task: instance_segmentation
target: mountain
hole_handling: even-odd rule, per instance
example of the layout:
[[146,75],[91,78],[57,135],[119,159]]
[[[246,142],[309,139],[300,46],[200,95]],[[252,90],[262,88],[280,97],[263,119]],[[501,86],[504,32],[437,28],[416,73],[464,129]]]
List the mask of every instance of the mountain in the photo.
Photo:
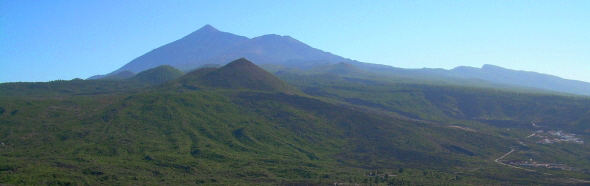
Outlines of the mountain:
[[128,79],[132,81],[137,81],[145,83],[154,84],[158,84],[181,77],[181,76],[185,74],[181,71],[171,66],[167,65],[163,65],[147,70],[143,71],[132,77]]
[[437,68],[407,69],[383,65],[357,62],[353,62],[352,64],[361,69],[376,74],[386,75],[394,78],[403,78],[424,81],[438,82],[440,83],[473,86],[477,86],[501,88],[514,90],[519,89],[531,92],[558,93],[566,93],[584,95],[590,95],[590,83],[581,81],[566,79],[556,76],[534,72],[513,70],[497,66],[487,64],[479,68],[462,66],[449,70]]
[[[477,85],[481,80],[496,84],[492,86],[524,86],[532,88],[571,93],[575,94],[590,95],[590,83],[565,79],[554,76],[530,72],[511,70],[491,65],[484,65],[481,69],[468,67],[458,67],[452,70],[436,69],[406,69],[383,65],[359,62],[329,53],[312,47],[291,37],[272,34],[251,38],[220,31],[210,25],[206,25],[198,30],[178,40],[155,49],[133,60],[122,67],[108,74],[113,75],[125,71],[137,73],[161,65],[169,65],[184,71],[190,71],[208,65],[223,65],[237,58],[247,58],[274,72],[285,70],[295,72],[299,69],[306,70],[343,62],[371,73],[378,73],[419,80],[455,82],[459,84],[466,82]],[[88,79],[100,78],[105,76],[94,76]],[[335,73],[353,73],[344,71]]]
[[346,61],[353,61],[336,55],[316,49],[289,36],[281,36],[273,34],[253,38],[247,41],[238,44],[230,48],[220,56],[212,58],[204,62],[183,65],[181,68],[190,68],[191,65],[200,65],[203,63],[216,63],[228,61],[238,58],[244,57],[256,62],[258,64],[280,64],[286,66],[293,67],[304,68],[318,64],[326,63],[332,63]]
[[282,80],[276,77],[272,74],[259,67],[250,61],[244,58],[235,60],[222,67],[217,69],[213,68],[203,68],[192,72],[178,79],[185,86],[189,85],[192,86],[198,86],[214,88],[231,89],[243,89],[272,92],[278,92],[298,94],[302,94],[299,90],[289,85]]
[[161,65],[170,65],[181,70],[188,70],[211,64],[225,64],[235,59],[244,57],[256,62],[258,64],[278,64],[298,66],[309,65],[305,63],[320,61],[326,61],[331,63],[347,61],[353,61],[336,55],[319,50],[288,36],[270,35],[266,35],[250,39],[246,37],[220,31],[209,25],[205,26],[194,32],[178,40],[155,49],[133,60],[110,74],[115,74],[127,70],[133,72],[138,72]]
[[167,65],[176,66],[188,63],[201,61],[221,55],[228,49],[228,47],[236,45],[237,43],[249,40],[247,37],[240,36],[225,32],[221,32],[210,25],[205,25],[204,27],[180,39],[173,42],[157,48],[133,60],[110,74],[115,74],[122,71],[128,70],[134,72],[139,72],[162,65]]
[[465,78],[476,78],[494,82],[515,85],[539,88],[549,90],[585,95],[590,95],[590,83],[576,80],[570,80],[555,76],[533,72],[512,70],[493,65],[485,64],[482,68],[460,67],[450,70],[450,75]]

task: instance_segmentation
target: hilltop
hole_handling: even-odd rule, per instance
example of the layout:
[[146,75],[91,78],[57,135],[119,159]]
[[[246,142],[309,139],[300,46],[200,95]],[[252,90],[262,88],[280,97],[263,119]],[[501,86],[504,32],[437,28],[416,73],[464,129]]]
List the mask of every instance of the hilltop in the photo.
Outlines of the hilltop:
[[229,89],[238,89],[242,88],[256,90],[277,92],[300,93],[298,90],[266,71],[244,58],[240,58],[214,71],[212,71],[202,76],[199,80],[199,82],[206,86],[215,87],[219,87]]

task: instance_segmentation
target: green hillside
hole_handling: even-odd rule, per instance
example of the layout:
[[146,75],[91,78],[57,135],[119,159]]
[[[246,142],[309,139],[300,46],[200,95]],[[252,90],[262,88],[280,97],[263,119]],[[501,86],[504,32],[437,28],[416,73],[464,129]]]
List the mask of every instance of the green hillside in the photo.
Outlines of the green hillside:
[[[197,69],[188,73],[187,73],[185,77],[196,78],[199,78],[205,75],[210,72],[217,70],[218,68],[213,67],[209,67],[207,68],[203,68]],[[191,80],[195,80],[197,79],[193,79]],[[184,78],[186,79],[188,78]]]
[[443,122],[456,119],[465,120],[507,120],[527,123],[534,122],[547,126],[580,132],[585,132],[589,129],[581,126],[588,126],[587,120],[590,109],[590,98],[582,96],[566,96],[538,93],[522,93],[518,91],[510,91],[510,89],[494,89],[468,86],[424,84],[393,83],[389,81],[382,81],[373,79],[353,78],[323,75],[300,75],[286,74],[281,76],[286,81],[298,87],[304,92],[310,95],[330,98],[352,104],[375,108],[397,113],[412,118]]
[[175,80],[167,83],[162,86],[166,89],[180,88],[178,87],[185,88],[191,90],[203,89],[203,85],[197,81],[203,76],[210,72],[217,70],[219,68],[215,68],[211,67],[209,68],[202,68],[194,70]]
[[128,70],[115,74],[106,76],[107,77],[102,78],[100,78],[104,80],[109,79],[113,80],[120,79],[125,79],[135,76],[136,74],[130,71],[126,71]]
[[64,99],[71,96],[80,95],[89,95],[112,94],[145,88],[149,86],[149,84],[138,82],[115,80],[88,80],[74,79],[68,81],[62,80],[47,82],[32,82],[10,83],[4,83],[0,84],[0,98],[12,99],[15,98],[42,99],[52,98],[55,99],[57,98]]
[[[179,77],[148,86],[156,81],[73,80],[42,83],[16,83],[0,84],[0,184],[49,185],[189,185],[199,184],[222,185],[249,185],[328,184],[341,183],[371,185],[521,185],[569,185],[583,182],[572,179],[590,179],[590,152],[587,144],[562,143],[540,144],[541,136],[528,136],[538,130],[561,130],[577,134],[586,141],[590,117],[590,99],[583,97],[571,97],[470,87],[399,83],[392,81],[332,74],[304,75],[282,74],[282,80],[244,59],[239,59],[220,68],[202,68]],[[534,159],[540,162],[562,164],[575,167],[573,171],[534,168],[534,172],[514,168],[495,162],[509,152],[513,152],[503,160],[523,160]],[[162,80],[161,72],[177,72],[164,66],[137,74],[134,78],[143,76],[148,80]]]
[[294,94],[302,94],[299,90],[289,85],[282,80],[278,78],[244,58],[242,58],[231,62],[228,64],[218,69],[206,68],[194,71],[185,77],[179,79],[179,81],[184,82],[185,86],[188,84],[193,84],[193,86],[238,90],[242,89],[272,92],[280,92]]
[[132,81],[137,81],[145,83],[154,84],[158,84],[171,80],[175,79],[185,74],[181,71],[171,66],[167,65],[163,65],[154,68],[143,71],[132,77],[128,79]]
[[[44,180],[47,173],[53,173],[52,183],[121,183],[134,184],[151,183],[186,184],[215,179],[221,183],[240,182],[268,182],[315,181],[317,177],[326,176],[338,180],[358,179],[363,168],[380,169],[395,167],[422,167],[429,165],[428,169],[439,170],[460,166],[467,166],[467,162],[476,161],[480,158],[498,156],[494,149],[506,149],[511,142],[492,136],[468,136],[468,132],[370,115],[310,98],[278,93],[241,92],[234,95],[224,95],[207,91],[186,93],[144,93],[118,96],[78,97],[66,101],[54,100],[40,101],[20,100],[2,101],[6,112],[1,115],[3,124],[1,140],[7,145],[2,148],[2,166],[7,169],[1,178],[2,182],[32,184]],[[450,147],[464,148],[466,152],[449,152]],[[454,142],[465,135],[473,139],[466,142]],[[477,143],[495,141],[483,149]],[[435,139],[450,134],[454,135],[441,142]],[[430,139],[421,137],[419,133],[427,131]]]

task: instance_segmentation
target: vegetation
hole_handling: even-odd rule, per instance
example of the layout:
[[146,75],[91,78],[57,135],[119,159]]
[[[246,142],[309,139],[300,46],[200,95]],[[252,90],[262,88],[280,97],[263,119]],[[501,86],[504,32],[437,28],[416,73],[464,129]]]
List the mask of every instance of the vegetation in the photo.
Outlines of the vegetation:
[[115,74],[107,76],[101,79],[109,79],[113,80],[120,79],[125,79],[135,76],[136,74],[130,71],[125,70],[125,71]]
[[[587,144],[568,143],[537,144],[538,138],[527,137],[536,130],[563,130],[578,134],[586,141],[590,126],[590,98],[576,97],[427,83],[402,83],[398,80],[336,70],[337,74],[300,75],[282,72],[279,79],[243,58],[220,68],[203,68],[179,77],[153,75],[154,71],[177,72],[169,67],[159,67],[125,80],[78,80],[41,83],[0,83],[0,180],[2,184],[47,185],[151,185],[158,184],[181,185],[206,184],[235,185],[318,184],[351,183],[370,185],[520,185],[525,184],[548,185],[569,185],[584,182],[574,179],[589,180],[590,158]],[[512,149],[516,150],[504,159],[515,160],[534,159],[541,162],[565,164],[576,167],[576,171],[553,170],[538,168],[533,173],[494,162]],[[343,68],[352,70],[348,65],[340,64]],[[540,128],[533,126],[534,121]]]
[[186,88],[193,89],[198,87],[202,88],[223,89],[242,89],[272,92],[280,92],[294,94],[302,94],[299,90],[289,85],[282,80],[278,78],[247,60],[243,58],[241,58],[230,63],[218,69],[212,68],[203,68],[192,72],[182,78],[179,79],[179,83],[173,82],[170,86],[182,86]]
[[166,82],[166,81],[176,79],[180,77],[185,74],[183,72],[171,66],[167,65],[162,65],[139,73],[136,75],[130,78],[131,81],[137,81],[145,83],[154,84],[160,84]]

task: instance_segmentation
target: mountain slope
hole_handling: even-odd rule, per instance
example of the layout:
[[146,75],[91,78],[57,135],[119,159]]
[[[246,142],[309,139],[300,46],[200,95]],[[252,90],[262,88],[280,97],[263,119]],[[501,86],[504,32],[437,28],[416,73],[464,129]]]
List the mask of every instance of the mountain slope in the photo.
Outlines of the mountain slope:
[[[399,77],[440,81],[474,81],[469,79],[479,79],[491,82],[517,86],[522,86],[585,95],[590,95],[590,83],[568,80],[553,76],[530,72],[516,71],[490,65],[484,65],[481,69],[465,67],[459,67],[453,70],[435,69],[409,69],[397,68],[390,66],[359,62],[341,57],[312,47],[291,37],[271,34],[257,37],[251,39],[218,30],[209,25],[206,25],[200,29],[178,40],[155,49],[133,60],[109,75],[117,74],[126,70],[135,73],[162,65],[170,65],[183,71],[189,71],[210,64],[223,65],[237,58],[247,58],[261,65],[263,64],[274,69],[272,72],[289,68],[309,69],[320,66],[343,62],[350,64],[369,72],[393,75]],[[94,76],[88,79],[95,79],[103,76]]]
[[[101,79],[105,79],[103,80],[109,79],[113,80],[120,79],[126,79],[136,75],[136,74],[130,71],[125,70],[125,71],[120,72],[120,73],[109,75],[103,78],[100,78]],[[95,78],[98,79],[100,79],[99,78]]]
[[[548,185],[569,184],[561,181],[573,174],[580,180],[589,177],[584,172],[552,171],[553,176],[543,175],[544,169],[537,172],[529,172],[500,165],[493,160],[507,153],[511,148],[523,148],[507,157],[517,160],[531,156],[549,163],[575,164],[582,169],[590,168],[587,144],[541,145],[526,137],[534,131],[518,128],[497,128],[468,120],[475,116],[484,119],[506,119],[513,122],[526,121],[541,121],[574,123],[578,120],[588,126],[589,100],[557,96],[517,94],[484,89],[407,84],[375,84],[362,81],[350,81],[332,74],[295,77],[293,82],[315,97],[281,93],[284,87],[269,79],[274,77],[247,60],[240,59],[220,68],[203,68],[171,81],[151,87],[123,92],[91,94],[77,94],[75,90],[66,97],[48,95],[36,97],[22,96],[28,91],[62,90],[50,87],[67,83],[73,90],[85,83],[120,83],[106,89],[116,89],[122,81],[86,81],[80,80],[39,84],[25,83],[1,84],[0,89],[18,86],[8,96],[6,91],[0,91],[0,168],[0,182],[10,184],[103,185],[179,185],[202,184],[286,185],[292,183],[316,183],[322,185],[345,182],[361,184],[378,183],[382,185],[402,182],[406,185],[426,185],[434,183],[445,185],[500,185],[506,183]],[[367,175],[368,171],[379,171],[397,176],[386,178]],[[194,83],[195,89],[183,89],[183,83]]]
[[178,40],[155,49],[133,60],[110,74],[115,74],[127,70],[136,73],[147,69],[162,65],[170,65],[183,70],[195,69],[207,64],[224,64],[235,59],[244,57],[255,61],[259,64],[282,64],[296,66],[300,66],[301,63],[317,61],[327,61],[332,62],[353,61],[336,55],[313,48],[295,39],[288,36],[270,35],[266,35],[250,39],[246,37],[236,35],[218,30],[209,25],[205,25],[204,27]]
[[353,62],[352,64],[366,71],[387,76],[392,79],[401,78],[434,82],[438,82],[448,84],[464,85],[486,87],[491,87],[511,89],[529,92],[558,93],[567,93],[583,95],[590,95],[590,83],[581,81],[564,79],[556,76],[534,72],[513,70],[491,65],[485,65],[481,68],[468,67],[464,66],[457,67],[451,70],[427,68],[417,69],[410,69],[398,68],[390,66],[365,63],[357,62]]
[[205,25],[205,26],[194,32],[178,40],[155,49],[133,60],[110,74],[115,74],[122,71],[127,70],[134,72],[139,72],[162,65],[168,65],[175,66],[207,59],[220,55],[230,47],[242,41],[248,40],[247,37],[240,36],[225,32],[222,32],[209,25]]
[[458,67],[450,71],[450,75],[467,78],[476,78],[501,83],[538,88],[584,95],[590,95],[590,83],[580,81],[564,79],[556,76],[532,72],[512,70],[492,65],[485,64],[482,68]]
[[171,66],[166,65],[162,65],[148,70],[143,71],[132,77],[128,79],[132,81],[137,81],[145,83],[154,84],[158,84],[181,77],[181,76],[185,74],[181,71]]
[[309,70],[310,72],[319,73],[328,73],[338,75],[366,75],[367,72],[349,63],[341,62],[340,63],[324,65],[320,65]]
[[188,64],[181,68],[187,68],[191,66],[200,65],[204,63],[218,63],[232,60],[238,58],[244,57],[256,62],[258,64],[279,64],[290,67],[304,68],[319,62],[327,62],[331,63],[347,61],[353,61],[348,59],[319,50],[288,36],[282,36],[271,34],[253,38],[247,41],[242,42],[230,48],[221,55],[210,59],[204,62]]
[[551,94],[518,92],[504,89],[494,89],[469,86],[453,85],[439,85],[396,83],[387,82],[387,80],[355,78],[337,78],[326,76],[310,76],[294,74],[279,74],[280,77],[309,95],[316,96],[328,97],[351,104],[394,112],[410,118],[433,121],[446,122],[450,119],[468,120],[488,123],[493,120],[500,121],[512,122],[514,127],[534,128],[530,122],[534,122],[553,130],[566,130],[570,132],[582,134],[590,132],[589,124],[590,98],[583,96],[559,96]]
[[[197,70],[189,75],[178,80],[187,83],[192,83],[198,86],[200,85],[205,87],[229,89],[244,89],[261,91],[280,92],[298,94],[302,94],[301,92],[268,72],[257,66],[250,61],[244,58],[240,58],[218,69],[212,69],[208,68]],[[187,81],[183,79],[193,79],[195,76],[200,76],[193,82]],[[205,71],[209,71],[205,75]]]
[[[0,99],[0,104],[8,111],[1,114],[0,141],[5,143],[0,149],[0,182],[26,184],[45,183],[126,184],[163,184],[182,185],[198,183],[219,184],[225,185],[234,183],[275,185],[285,182],[316,182],[319,176],[329,182],[366,178],[362,168],[395,168],[399,166],[420,167],[430,164],[428,171],[466,165],[469,160],[484,163],[479,158],[500,156],[494,149],[507,149],[511,141],[488,135],[472,135],[471,132],[399,120],[376,115],[302,96],[276,93],[244,92],[228,95],[213,91],[167,92],[146,91],[129,95],[108,95],[96,97],[78,97],[68,100],[15,100]],[[456,146],[469,153],[449,151],[448,146]],[[431,177],[439,182],[450,182],[446,179]],[[419,134],[425,131],[429,131],[428,139]],[[53,176],[49,178],[44,177],[48,172]],[[467,139],[462,143],[457,139]],[[14,110],[22,110],[13,114]]]

